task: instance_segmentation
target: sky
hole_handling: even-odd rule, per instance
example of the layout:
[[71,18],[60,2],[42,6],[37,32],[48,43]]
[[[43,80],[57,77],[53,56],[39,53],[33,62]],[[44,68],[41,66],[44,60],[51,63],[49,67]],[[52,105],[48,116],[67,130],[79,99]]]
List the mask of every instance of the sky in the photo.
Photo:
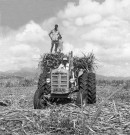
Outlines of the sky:
[[64,43],[64,53],[67,53],[72,50],[76,56],[82,56],[82,52],[87,54],[93,52],[97,60],[97,66],[96,73],[101,75],[112,76],[120,76],[125,77],[130,76],[130,11],[130,0],[0,0],[0,71],[17,70],[24,68],[29,68],[38,67],[38,63],[41,55],[50,51],[51,42],[47,34],[53,29],[55,24],[59,24],[59,30],[62,35]]

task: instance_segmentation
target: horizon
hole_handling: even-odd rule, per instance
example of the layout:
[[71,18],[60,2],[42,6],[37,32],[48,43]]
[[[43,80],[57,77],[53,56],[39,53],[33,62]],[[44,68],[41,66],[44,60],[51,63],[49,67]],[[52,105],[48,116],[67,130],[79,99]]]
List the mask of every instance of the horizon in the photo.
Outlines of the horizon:
[[[24,73],[25,72],[32,73],[33,72],[33,74],[35,69],[37,74],[39,69],[37,68],[32,67],[32,68],[26,68],[15,70],[1,71],[0,72],[0,76],[1,74],[2,73],[8,74],[7,73],[11,74],[9,73],[13,74],[21,72]],[[130,78],[130,76],[122,77],[124,76],[108,76],[110,75],[107,76],[96,73],[96,76],[101,77],[114,78],[125,78],[123,79],[128,78]],[[32,69],[33,71],[30,70]]]
[[59,25],[59,30],[62,35],[64,43],[64,53],[67,53],[72,50],[76,56],[81,56],[81,52],[88,53],[93,52],[95,56],[98,61],[98,68],[95,73],[105,76],[124,77],[129,77],[130,75],[130,37],[130,1],[128,0],[61,0],[57,0],[53,1],[49,0],[38,0],[40,1],[32,0],[9,0],[11,1],[5,0],[0,2],[0,71],[19,70],[23,68],[37,68],[39,59],[42,54],[50,51],[51,43],[48,34],[53,28],[56,23]]

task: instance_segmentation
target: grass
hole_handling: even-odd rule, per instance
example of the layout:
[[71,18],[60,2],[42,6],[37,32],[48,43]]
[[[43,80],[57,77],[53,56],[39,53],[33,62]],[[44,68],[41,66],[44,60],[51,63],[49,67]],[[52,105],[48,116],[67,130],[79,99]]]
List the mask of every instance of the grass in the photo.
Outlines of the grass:
[[[6,100],[10,102],[9,107],[0,107],[0,134],[3,135],[60,135],[81,135],[85,134],[94,135],[126,135],[130,134],[130,102],[129,104],[130,95],[129,90],[122,90],[118,92],[109,99],[108,99],[106,103],[103,102],[105,99],[115,91],[119,91],[117,90],[121,88],[110,86],[103,87],[97,86],[97,103],[93,105],[89,105],[81,109],[73,104],[69,104],[56,106],[53,106],[44,110],[33,110],[33,96],[36,89],[36,86],[32,87],[24,87],[4,88],[0,88],[0,100]],[[102,101],[103,103],[101,106]]]

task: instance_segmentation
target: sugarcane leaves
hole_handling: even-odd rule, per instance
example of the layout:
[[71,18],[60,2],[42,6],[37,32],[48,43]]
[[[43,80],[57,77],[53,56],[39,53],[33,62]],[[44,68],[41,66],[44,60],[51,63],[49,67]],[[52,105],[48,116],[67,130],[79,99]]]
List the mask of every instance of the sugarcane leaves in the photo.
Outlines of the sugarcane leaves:
[[83,53],[83,60],[82,58],[84,65],[88,71],[94,71],[96,63],[95,64],[96,59],[93,53],[94,52],[90,53],[86,56],[87,55]]
[[96,62],[95,64],[96,59],[93,53],[90,53],[87,55],[83,53],[82,52],[83,56],[81,57],[79,57],[75,56],[74,59],[74,68],[77,69],[78,68],[79,69],[83,69],[89,71],[94,71],[94,70],[96,66]]
[[[93,53],[90,53],[87,55],[83,53],[82,52],[83,56],[81,57],[74,56],[73,58],[73,62],[74,70],[84,69],[85,70],[90,71],[94,71],[94,70],[96,66],[96,62],[95,64],[96,59]],[[65,54],[61,53],[58,53],[52,54],[47,53],[43,55],[41,59],[40,64],[41,69],[44,69],[45,67],[53,69],[55,69],[59,67],[60,63],[62,63],[62,61],[63,57],[67,57],[69,61],[69,56]]]

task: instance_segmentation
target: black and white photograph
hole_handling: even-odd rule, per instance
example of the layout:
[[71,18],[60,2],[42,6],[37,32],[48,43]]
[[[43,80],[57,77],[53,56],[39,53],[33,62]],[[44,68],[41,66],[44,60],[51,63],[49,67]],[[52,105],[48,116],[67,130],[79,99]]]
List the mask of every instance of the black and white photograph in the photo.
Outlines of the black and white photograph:
[[130,0],[0,0],[0,135],[130,135]]

